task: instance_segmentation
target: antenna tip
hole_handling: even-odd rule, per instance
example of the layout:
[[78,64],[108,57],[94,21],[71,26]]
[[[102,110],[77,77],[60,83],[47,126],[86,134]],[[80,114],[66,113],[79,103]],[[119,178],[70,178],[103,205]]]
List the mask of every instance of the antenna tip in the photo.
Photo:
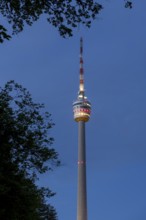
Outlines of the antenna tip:
[[83,38],[81,36],[80,41],[80,54],[84,53],[83,52]]

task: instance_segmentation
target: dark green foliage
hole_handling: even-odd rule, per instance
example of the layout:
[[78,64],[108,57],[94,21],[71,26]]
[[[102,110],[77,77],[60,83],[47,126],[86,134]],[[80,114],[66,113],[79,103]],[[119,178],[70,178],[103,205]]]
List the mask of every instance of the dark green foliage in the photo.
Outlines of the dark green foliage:
[[46,204],[45,197],[49,197],[53,195],[50,191],[42,188],[40,189],[35,185],[33,181],[27,178],[24,178],[23,175],[19,174],[16,175],[12,174],[9,176],[0,176],[0,219],[5,220],[20,220],[18,219],[25,220],[57,220],[57,216],[56,212],[54,208],[48,204]]
[[4,28],[1,24],[0,27],[0,43],[4,43],[3,42],[6,38],[8,41],[11,37],[11,36],[7,34],[7,32],[6,28]]
[[[95,20],[98,14],[103,7],[103,5],[93,0],[0,0],[0,14],[5,17],[8,22],[12,28],[12,33],[17,34],[23,30],[26,24],[31,26],[33,23],[39,19],[41,15],[45,15],[48,22],[52,25],[57,28],[61,36],[65,37],[73,35],[73,29],[77,27],[80,23],[88,27],[90,27],[93,20]],[[1,44],[5,39],[9,40],[11,36],[7,34],[6,28],[2,25],[0,25],[0,42]],[[125,8],[132,8],[132,1],[123,0],[125,3]]]
[[56,212],[54,208],[55,207],[49,206],[51,205],[47,205],[43,203],[42,204],[42,205],[40,209],[39,208],[40,218],[42,220],[56,220]]
[[[44,105],[33,102],[30,93],[20,85],[12,81],[11,81],[6,84],[4,88],[0,90],[0,205],[0,219],[11,220],[16,220],[20,219],[25,220],[48,220],[56,220],[56,215],[55,211],[50,209],[50,205],[46,204],[46,198],[55,195],[48,189],[42,188],[38,188],[35,183],[38,173],[43,173],[48,170],[52,169],[52,165],[59,165],[58,156],[54,149],[50,147],[53,143],[53,139],[48,133],[50,128],[52,128],[53,124],[50,118],[50,114],[43,111]],[[45,215],[52,215],[54,216],[46,219]],[[45,217],[42,218],[42,213]],[[41,211],[43,206],[43,212]]]
[[132,8],[132,1],[126,1],[125,4],[125,8],[133,9]]
[[[91,24],[91,21],[95,19],[97,15],[102,8],[101,4],[97,3],[92,0],[83,0],[85,1],[79,0],[0,0],[0,12],[2,16],[4,16],[12,28],[14,34],[21,32],[26,24],[31,25],[40,18],[41,15],[45,15],[49,23],[58,29],[60,35],[64,37],[68,36],[72,36],[72,32],[73,28],[76,28],[79,23],[83,24],[89,28]],[[7,38],[9,37],[5,37],[6,31],[3,37],[1,35],[0,39]]]

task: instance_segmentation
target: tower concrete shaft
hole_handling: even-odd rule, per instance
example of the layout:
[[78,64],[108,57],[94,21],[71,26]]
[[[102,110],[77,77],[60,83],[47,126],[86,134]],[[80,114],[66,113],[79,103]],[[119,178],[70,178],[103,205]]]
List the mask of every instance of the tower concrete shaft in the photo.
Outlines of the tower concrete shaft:
[[80,42],[80,62],[79,81],[79,90],[78,94],[77,99],[73,104],[74,120],[79,123],[78,124],[78,184],[77,203],[77,220],[87,220],[87,202],[86,183],[86,155],[85,136],[85,123],[89,121],[91,112],[91,103],[90,103],[85,95],[84,84],[84,78],[83,59],[83,41],[81,37]]
[[77,206],[77,220],[87,220],[87,201],[86,184],[86,154],[85,137],[85,122],[83,121],[79,121],[78,124],[78,183]]

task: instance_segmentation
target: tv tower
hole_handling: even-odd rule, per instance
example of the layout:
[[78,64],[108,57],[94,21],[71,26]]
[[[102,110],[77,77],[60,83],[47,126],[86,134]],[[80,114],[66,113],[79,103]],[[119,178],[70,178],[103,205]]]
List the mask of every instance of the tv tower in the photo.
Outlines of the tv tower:
[[83,41],[81,37],[80,42],[80,62],[79,81],[79,90],[78,94],[77,99],[73,104],[74,120],[79,123],[78,124],[78,184],[77,203],[77,220],[87,220],[87,202],[86,183],[86,155],[85,136],[85,122],[87,122],[90,118],[91,109],[91,105],[86,96],[85,97],[84,83],[84,79],[83,60]]

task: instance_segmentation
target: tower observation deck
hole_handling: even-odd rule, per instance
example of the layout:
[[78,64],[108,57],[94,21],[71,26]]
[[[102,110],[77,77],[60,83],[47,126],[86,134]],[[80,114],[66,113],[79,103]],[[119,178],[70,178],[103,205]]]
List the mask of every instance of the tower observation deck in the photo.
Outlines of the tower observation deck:
[[80,62],[79,81],[79,90],[78,94],[77,99],[73,104],[74,121],[78,122],[78,184],[77,203],[77,220],[87,220],[87,205],[86,180],[86,157],[85,128],[85,122],[86,122],[90,119],[91,107],[91,103],[90,103],[85,95],[84,86],[84,80],[83,61],[83,56],[82,58],[83,50],[83,41],[81,37],[80,42]]
[[77,122],[82,121],[87,122],[89,120],[91,111],[91,103],[88,101],[86,95],[85,97],[84,84],[84,76],[83,63],[83,59],[82,55],[83,51],[83,41],[81,37],[80,42],[80,71],[79,78],[80,76],[79,86],[79,90],[77,99],[73,104],[74,120]]

